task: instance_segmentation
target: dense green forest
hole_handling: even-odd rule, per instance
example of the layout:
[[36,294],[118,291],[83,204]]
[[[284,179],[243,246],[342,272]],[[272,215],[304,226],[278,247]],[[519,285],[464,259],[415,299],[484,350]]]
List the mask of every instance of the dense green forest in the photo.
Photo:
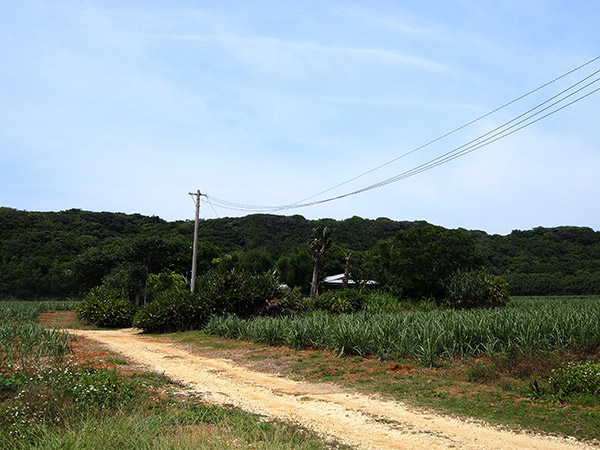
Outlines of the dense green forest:
[[[344,272],[347,255],[352,252],[352,272],[358,277],[378,278],[402,273],[400,247],[417,241],[401,237],[413,230],[424,227],[448,244],[431,253],[431,258],[452,259],[456,245],[466,247],[474,260],[483,265],[489,272],[507,278],[511,294],[528,295],[600,293],[600,232],[580,227],[536,228],[525,231],[517,230],[506,236],[490,235],[482,231],[448,230],[421,222],[399,222],[384,218],[373,220],[354,217],[341,221],[329,219],[308,220],[301,216],[251,215],[246,217],[201,220],[199,230],[198,273],[236,268],[257,272],[276,270],[279,278],[291,285],[306,288],[310,282],[312,263],[308,245],[312,229],[327,225],[333,232],[333,243],[325,256],[321,270],[323,276]],[[193,229],[193,221],[168,222],[156,217],[104,212],[91,212],[75,209],[59,212],[29,212],[0,207],[0,298],[60,297],[80,295],[99,283],[109,274],[123,277],[137,292],[150,273],[173,271],[189,278]],[[419,253],[419,245],[412,245],[412,253]]]

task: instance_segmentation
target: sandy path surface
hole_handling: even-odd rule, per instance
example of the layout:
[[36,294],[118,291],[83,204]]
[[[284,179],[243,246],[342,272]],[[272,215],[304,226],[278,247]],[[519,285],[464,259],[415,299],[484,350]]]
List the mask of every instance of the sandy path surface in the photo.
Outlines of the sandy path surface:
[[524,433],[516,433],[477,423],[472,423],[432,413],[419,411],[398,402],[383,400],[376,397],[351,392],[330,384],[300,382],[270,374],[249,370],[227,360],[202,357],[191,352],[177,344],[138,334],[132,330],[103,331],[91,330],[68,330],[73,334],[85,337],[102,343],[136,362],[186,384],[203,395],[207,401],[218,404],[234,405],[244,410],[295,423],[360,448],[371,449],[568,449],[600,448],[571,440]]

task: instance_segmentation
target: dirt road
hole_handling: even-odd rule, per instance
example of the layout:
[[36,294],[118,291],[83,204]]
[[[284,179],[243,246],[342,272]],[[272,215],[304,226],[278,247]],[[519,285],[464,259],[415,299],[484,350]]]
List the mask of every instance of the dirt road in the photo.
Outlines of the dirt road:
[[207,401],[218,404],[234,405],[244,410],[295,423],[360,448],[371,449],[552,449],[560,450],[598,448],[571,440],[523,433],[515,433],[476,423],[472,423],[431,413],[418,411],[400,403],[351,392],[330,384],[298,382],[271,374],[253,371],[223,359],[206,358],[190,352],[178,344],[139,334],[130,329],[113,331],[81,330],[68,330],[72,333],[100,342],[140,364],[186,384],[202,394]]

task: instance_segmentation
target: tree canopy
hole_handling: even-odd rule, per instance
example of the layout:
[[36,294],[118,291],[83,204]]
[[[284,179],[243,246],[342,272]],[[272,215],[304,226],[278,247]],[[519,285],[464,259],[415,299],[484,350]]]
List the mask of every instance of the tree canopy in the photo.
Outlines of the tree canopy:
[[450,230],[432,224],[399,232],[393,239],[379,242],[374,249],[374,269],[371,276],[377,278],[380,283],[397,291],[410,298],[431,298],[439,299],[444,296],[445,292],[443,282],[458,270],[472,270],[483,266],[484,260],[477,249],[475,238],[464,229]]
[[[309,289],[312,265],[309,243],[312,229],[328,225],[336,236],[320,264],[320,273],[325,276],[344,272],[345,255],[353,251],[351,271],[355,276],[373,278],[391,287],[402,287],[405,294],[428,295],[418,286],[432,273],[438,280],[457,267],[484,266],[489,272],[507,278],[511,294],[571,294],[600,293],[600,232],[584,227],[537,228],[524,231],[516,230],[507,236],[491,235],[481,231],[449,230],[422,222],[400,222],[382,218],[373,220],[354,217],[341,221],[326,219],[311,221],[300,216],[253,215],[245,217],[201,220],[199,226],[198,273],[229,267],[257,273],[276,270],[280,279],[290,285]],[[29,212],[0,207],[0,297],[30,298],[75,296],[87,291],[111,274],[129,278],[132,291],[139,290],[148,274],[168,270],[190,278],[193,221],[168,222],[159,218],[132,214],[84,211],[76,209],[59,212]],[[407,283],[401,286],[396,281],[403,276]]]

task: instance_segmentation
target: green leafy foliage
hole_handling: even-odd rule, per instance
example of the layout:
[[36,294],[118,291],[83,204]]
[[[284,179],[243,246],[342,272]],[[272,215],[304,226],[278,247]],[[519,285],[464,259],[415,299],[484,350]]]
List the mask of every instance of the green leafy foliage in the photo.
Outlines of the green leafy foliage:
[[280,279],[289,286],[298,287],[304,291],[308,291],[310,285],[313,266],[313,262],[308,247],[304,245],[294,247],[282,255],[277,261],[276,266]]
[[458,270],[469,270],[480,267],[483,263],[483,259],[477,251],[475,240],[466,230],[450,230],[431,225],[426,225],[400,232],[390,241],[380,242],[375,249],[375,264],[372,275],[381,283],[382,287],[403,293],[406,297],[414,299],[422,299],[433,298],[441,301],[445,296],[444,281]]
[[[280,289],[280,282],[273,273],[257,274],[234,270],[226,273],[215,271],[198,278],[196,292],[192,294],[187,288],[179,276],[172,274],[170,283],[159,277],[152,278],[153,301],[137,313],[133,322],[135,326],[147,332],[181,331],[201,328],[212,315],[249,317],[253,315],[281,315],[292,314],[304,308],[299,290],[287,292]],[[158,285],[166,286],[166,290],[156,291]]]
[[166,290],[156,293],[152,301],[144,308],[138,311],[133,320],[133,325],[147,332],[159,332],[182,331],[201,328],[207,321],[214,310],[212,301],[191,293],[186,287],[175,286]]
[[308,307],[308,303],[301,292],[300,288],[294,288],[294,289],[282,291],[282,295],[267,301],[265,307],[259,311],[259,315],[270,316],[277,316],[279,317],[284,316],[291,317],[307,311]]
[[600,294],[600,233],[589,228],[564,226],[565,227],[548,228],[538,227],[531,230],[514,230],[509,236],[483,235],[480,240],[481,247],[488,261],[488,266],[491,272],[505,277],[509,284],[510,294],[518,295]]
[[564,399],[568,397],[579,395],[585,395],[596,396],[600,395],[600,363],[589,361],[586,362],[570,364],[554,372],[550,378],[550,383],[551,393],[559,399]]
[[78,309],[79,318],[99,327],[114,328],[132,327],[133,317],[139,308],[127,299],[122,297],[118,291],[107,286],[103,285],[94,288],[85,296]]
[[374,314],[363,311],[358,313],[333,315],[318,311],[314,314],[291,318],[272,319],[256,318],[247,321],[236,317],[214,318],[207,324],[206,332],[232,338],[254,340],[268,334],[271,342],[296,348],[318,348],[329,349],[338,354],[374,355],[384,359],[415,358],[426,364],[434,364],[437,359],[446,358],[478,356],[538,354],[544,352],[569,350],[595,352],[600,346],[600,298],[596,297],[546,299],[527,298],[512,302],[504,308],[486,309],[439,310],[411,313],[386,313]]
[[397,297],[387,292],[381,291],[375,291],[369,293],[363,303],[362,308],[365,311],[371,313],[375,313],[396,312],[401,310],[402,306]]
[[267,273],[255,274],[242,271],[233,270],[225,273],[212,272],[198,279],[197,288],[197,295],[211,304],[216,314],[225,315],[231,314],[243,317],[248,317],[256,314],[265,308],[268,302],[274,299],[283,297],[284,292],[278,288],[281,284],[273,272]]
[[[341,221],[326,220],[310,221],[300,216],[251,215],[246,217],[204,220],[199,223],[198,273],[203,274],[216,267],[212,261],[225,260],[230,254],[235,264],[222,268],[257,272],[277,269],[282,280],[290,286],[298,286],[307,294],[312,266],[307,245],[314,227],[329,225],[335,234],[335,242],[323,257],[320,270],[324,276],[343,272],[344,254],[353,251],[352,273],[356,279],[375,279],[393,293],[402,293],[403,298],[443,298],[444,282],[456,269],[467,270],[484,265],[491,274],[503,276],[508,282],[511,295],[532,295],[600,293],[600,232],[584,227],[537,228],[525,231],[515,230],[509,236],[489,235],[481,231],[447,230],[420,222],[398,222],[383,218],[372,220],[355,217]],[[147,275],[167,270],[189,275],[193,226],[191,221],[166,222],[157,217],[104,212],[100,213],[76,210],[57,212],[29,212],[0,207],[0,298],[17,298],[21,299],[83,295],[112,273],[129,281],[126,294],[131,300],[142,298]],[[465,254],[475,258],[476,264],[463,258]]]
[[472,270],[470,271],[458,271],[450,277],[446,283],[447,295],[445,300],[450,307],[457,308],[492,307],[503,306],[510,300],[506,281],[502,277],[495,276],[479,270]]
[[313,302],[315,310],[316,309],[327,311],[334,313],[352,313],[361,309],[365,300],[369,296],[366,292],[360,289],[345,289],[343,290],[328,291],[317,296]]

